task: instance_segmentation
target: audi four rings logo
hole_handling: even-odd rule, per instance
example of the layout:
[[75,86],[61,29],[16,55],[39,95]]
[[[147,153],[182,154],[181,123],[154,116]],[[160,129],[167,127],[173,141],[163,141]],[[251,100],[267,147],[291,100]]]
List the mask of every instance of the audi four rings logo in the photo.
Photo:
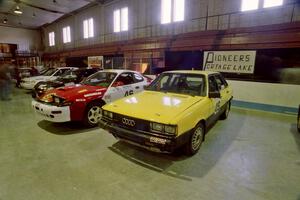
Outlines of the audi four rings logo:
[[122,118],[122,123],[129,126],[135,126],[135,121],[130,119],[124,118]]

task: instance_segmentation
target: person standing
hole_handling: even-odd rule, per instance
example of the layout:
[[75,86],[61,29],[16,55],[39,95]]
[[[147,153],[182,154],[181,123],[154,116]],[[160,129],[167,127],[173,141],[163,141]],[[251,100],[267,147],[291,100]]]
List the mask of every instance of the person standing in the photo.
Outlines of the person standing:
[[9,65],[5,64],[1,66],[0,67],[0,99],[5,101],[10,100],[11,100],[10,96],[11,90],[11,77],[10,72]]

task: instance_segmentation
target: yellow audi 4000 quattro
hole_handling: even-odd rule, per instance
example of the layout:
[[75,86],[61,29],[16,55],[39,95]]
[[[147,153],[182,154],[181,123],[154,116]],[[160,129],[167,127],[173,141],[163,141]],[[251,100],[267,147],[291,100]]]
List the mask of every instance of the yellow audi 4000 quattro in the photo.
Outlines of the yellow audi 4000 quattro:
[[123,98],[108,104],[102,107],[102,117],[100,121],[100,126],[112,134],[117,138],[153,151],[166,152],[171,152],[182,146],[188,156],[196,153],[204,140],[205,134],[209,127],[219,118],[226,119],[229,114],[232,96],[232,90],[227,83],[221,74],[217,72],[199,71],[194,70],[192,71],[174,71],[164,72],[151,83],[143,92]]

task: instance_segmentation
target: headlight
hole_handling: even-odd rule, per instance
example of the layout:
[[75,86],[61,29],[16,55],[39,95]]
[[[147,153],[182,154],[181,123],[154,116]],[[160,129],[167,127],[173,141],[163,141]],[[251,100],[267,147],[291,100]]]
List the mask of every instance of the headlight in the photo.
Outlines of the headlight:
[[47,86],[48,85],[42,84],[38,86],[38,90],[39,89],[44,91],[47,90]]
[[59,104],[60,104],[60,98],[59,97],[55,97],[54,95],[53,99],[54,103]]
[[165,131],[166,133],[175,134],[176,132],[176,127],[175,126],[165,125]]
[[163,132],[163,124],[155,123],[151,123],[151,129],[155,132]]
[[150,127],[151,131],[159,133],[172,134],[176,134],[176,126],[172,125],[166,125],[158,123],[150,123]]
[[112,119],[113,119],[113,113],[105,110],[103,111],[103,115]]

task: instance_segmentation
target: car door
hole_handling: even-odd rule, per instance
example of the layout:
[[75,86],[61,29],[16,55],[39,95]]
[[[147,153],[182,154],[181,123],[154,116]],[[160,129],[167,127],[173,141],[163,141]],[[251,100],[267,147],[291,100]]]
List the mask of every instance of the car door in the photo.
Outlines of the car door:
[[106,93],[104,99],[106,102],[107,103],[123,97],[131,95],[135,93],[134,89],[135,83],[133,76],[131,72],[124,72],[118,75],[118,76],[113,82]]
[[219,91],[221,96],[221,100],[220,104],[221,108],[225,103],[227,103],[231,97],[230,95],[231,95],[229,90],[230,90],[228,86],[228,84],[222,76],[221,74],[216,74],[215,77],[215,79],[217,83]]
[[[221,98],[210,98],[210,103],[211,101],[210,108],[210,115],[213,116],[218,116],[216,115],[220,112],[221,104]],[[216,79],[214,75],[209,75],[208,80],[208,88],[209,92],[220,92],[219,89]]]

